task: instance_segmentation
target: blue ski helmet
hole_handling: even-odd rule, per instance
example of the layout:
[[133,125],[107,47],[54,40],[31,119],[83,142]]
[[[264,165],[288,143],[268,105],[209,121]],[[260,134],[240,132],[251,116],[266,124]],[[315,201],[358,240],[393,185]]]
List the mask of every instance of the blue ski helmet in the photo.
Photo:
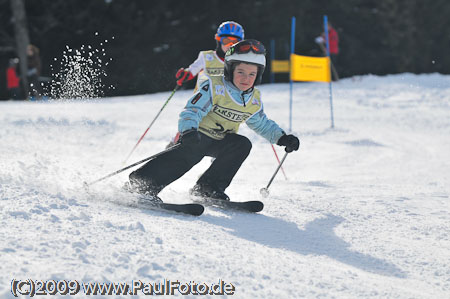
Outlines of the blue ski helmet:
[[244,38],[244,30],[242,26],[236,22],[232,21],[226,21],[221,24],[218,28],[215,37],[218,40],[220,40],[220,37],[227,36],[231,36],[239,38],[239,40],[243,40]]

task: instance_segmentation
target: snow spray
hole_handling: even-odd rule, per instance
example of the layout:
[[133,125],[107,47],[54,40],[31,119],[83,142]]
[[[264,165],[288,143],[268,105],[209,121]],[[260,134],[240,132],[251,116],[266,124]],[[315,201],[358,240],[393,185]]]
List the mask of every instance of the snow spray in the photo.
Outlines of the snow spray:
[[[54,59],[55,63],[59,63],[58,71],[55,71],[51,64],[52,74],[52,78],[46,94],[50,99],[59,100],[71,100],[90,99],[102,97],[106,88],[102,81],[107,75],[105,69],[113,58],[108,58],[104,46],[108,41],[107,39],[100,43],[100,47],[96,48],[90,45],[83,45],[78,49],[72,49],[68,45],[63,53],[62,59]],[[109,86],[108,89],[114,89],[114,86]]]

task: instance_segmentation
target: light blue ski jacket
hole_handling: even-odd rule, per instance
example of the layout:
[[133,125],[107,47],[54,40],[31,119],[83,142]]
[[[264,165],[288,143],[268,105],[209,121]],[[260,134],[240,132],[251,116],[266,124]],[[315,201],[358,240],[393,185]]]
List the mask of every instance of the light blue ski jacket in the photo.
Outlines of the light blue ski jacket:
[[[200,122],[211,110],[213,106],[212,95],[210,85],[210,81],[205,81],[199,86],[199,90],[189,100],[183,111],[180,114],[178,126],[179,132],[184,132],[193,128],[198,129]],[[273,144],[277,142],[284,132],[275,122],[267,118],[261,105],[261,109],[245,121],[249,128],[250,128]],[[243,102],[248,103],[252,97],[253,90],[250,92],[244,92],[235,87],[230,81],[223,80],[226,89],[236,102]]]

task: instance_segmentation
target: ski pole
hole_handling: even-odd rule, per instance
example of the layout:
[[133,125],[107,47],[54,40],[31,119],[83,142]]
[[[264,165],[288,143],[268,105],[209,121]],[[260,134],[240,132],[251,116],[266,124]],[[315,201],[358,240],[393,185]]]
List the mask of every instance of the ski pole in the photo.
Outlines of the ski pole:
[[261,188],[260,191],[261,194],[264,198],[268,196],[269,195],[269,191],[268,189],[275,177],[285,160],[288,154],[288,152],[286,152],[280,163],[277,168],[275,172],[270,180],[268,184],[265,188]]
[[[276,158],[278,162],[279,165],[280,163],[280,161],[276,151],[272,143],[271,145],[273,150]],[[281,169],[286,180],[288,180],[288,179],[284,171],[283,167],[281,167]]]
[[147,128],[136,144],[128,155],[126,159],[124,160],[123,165],[124,165],[137,147],[144,137],[154,123],[173,96],[178,89],[179,87],[179,85],[177,85],[174,89],[169,97],[163,105],[158,113]]
[[181,142],[171,147],[154,155],[137,162],[130,165],[114,172],[108,175],[89,183],[85,182],[84,183],[85,188],[86,188],[98,182],[102,181],[106,179],[122,172],[137,165],[141,164],[149,160],[151,160],[165,153],[177,148],[181,146]]

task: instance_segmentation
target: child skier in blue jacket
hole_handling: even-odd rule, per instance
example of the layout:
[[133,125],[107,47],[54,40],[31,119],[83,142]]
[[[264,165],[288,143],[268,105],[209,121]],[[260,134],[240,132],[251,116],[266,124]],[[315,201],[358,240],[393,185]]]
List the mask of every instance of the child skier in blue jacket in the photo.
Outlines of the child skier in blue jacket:
[[182,176],[206,156],[215,157],[214,161],[197,182],[190,193],[198,197],[226,200],[230,200],[224,191],[230,184],[233,178],[249,154],[252,146],[251,142],[247,137],[237,134],[240,124],[244,122],[257,133],[271,142],[285,147],[286,152],[298,151],[299,145],[299,139],[293,135],[286,135],[282,129],[273,121],[267,118],[262,106],[260,91],[253,86],[261,82],[266,63],[264,46],[258,40],[243,40],[232,46],[226,53],[225,58],[224,76],[212,76],[201,84],[198,90],[189,100],[185,108],[180,115],[178,128],[181,133],[180,145],[150,161],[140,168],[130,174],[130,186],[137,192],[148,195],[153,199],[158,200],[157,194],[166,186]]

